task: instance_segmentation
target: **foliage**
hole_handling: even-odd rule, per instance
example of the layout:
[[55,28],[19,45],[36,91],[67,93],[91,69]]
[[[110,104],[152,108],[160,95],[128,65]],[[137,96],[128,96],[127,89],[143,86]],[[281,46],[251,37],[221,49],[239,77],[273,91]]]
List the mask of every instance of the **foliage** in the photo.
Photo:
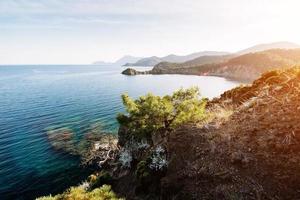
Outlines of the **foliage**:
[[103,169],[100,173],[96,173],[89,176],[88,178],[89,188],[92,189],[99,187],[105,184],[111,184],[112,182],[112,176],[109,174],[110,173],[104,170]]
[[51,196],[37,198],[37,200],[121,200],[121,198],[118,198],[115,193],[111,190],[111,186],[107,185],[103,185],[101,188],[97,188],[91,191],[87,191],[81,187],[72,187],[68,190],[62,194],[61,194],[54,196],[49,195]]
[[48,195],[50,196],[45,196],[37,198],[36,200],[57,200],[61,199],[61,195],[55,195],[57,196]]
[[161,131],[171,130],[182,124],[192,122],[202,121],[205,117],[205,110],[206,100],[198,98],[200,95],[198,87],[193,87],[189,89],[181,89],[175,92],[171,95],[167,95],[162,97],[154,95],[150,93],[135,100],[131,99],[127,94],[123,94],[122,97],[123,103],[126,108],[127,114],[119,114],[117,118],[119,123],[127,127],[131,133],[137,136],[148,136],[157,131],[163,130]]
[[137,165],[137,168],[135,172],[135,177],[136,175],[137,179],[141,180],[149,177],[151,172],[148,166],[148,163],[145,161],[144,160],[140,161]]

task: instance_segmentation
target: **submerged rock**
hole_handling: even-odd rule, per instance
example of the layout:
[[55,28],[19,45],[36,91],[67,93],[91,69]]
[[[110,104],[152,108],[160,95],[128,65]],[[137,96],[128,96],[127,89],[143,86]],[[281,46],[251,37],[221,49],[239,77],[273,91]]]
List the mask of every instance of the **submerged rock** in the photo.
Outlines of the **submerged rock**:
[[104,165],[107,161],[112,160],[116,157],[116,152],[118,151],[117,136],[112,133],[104,133],[99,125],[92,124],[89,132],[85,134],[81,139],[76,139],[73,131],[69,128],[62,128],[50,130],[46,133],[49,141],[51,145],[55,150],[62,151],[68,153],[72,155],[77,155],[81,157],[82,163],[84,165]]
[[74,138],[74,134],[72,130],[68,128],[59,128],[61,129],[50,130],[47,132],[47,136],[50,143],[52,147],[56,150],[61,150],[74,155],[78,154],[77,148],[76,147]]

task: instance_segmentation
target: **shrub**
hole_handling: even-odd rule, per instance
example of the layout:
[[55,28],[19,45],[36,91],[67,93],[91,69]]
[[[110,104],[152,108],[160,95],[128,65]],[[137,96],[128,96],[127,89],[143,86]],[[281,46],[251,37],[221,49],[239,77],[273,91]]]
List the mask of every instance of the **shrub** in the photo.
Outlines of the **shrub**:
[[111,186],[107,185],[103,185],[102,187],[94,189],[95,190],[90,191],[86,191],[84,188],[80,187],[72,187],[68,190],[62,194],[61,194],[54,196],[49,196],[37,198],[37,200],[122,200],[122,199],[117,197],[115,193],[111,190]]
[[49,195],[49,196],[40,197],[35,200],[60,200],[61,199],[60,195],[56,195],[56,196]]
[[110,173],[104,170],[103,170],[99,173],[93,174],[88,177],[89,189],[94,189],[101,186],[105,184],[111,184],[112,182],[112,176],[109,174]]
[[126,108],[127,114],[119,114],[117,118],[119,123],[127,127],[130,133],[136,136],[149,136],[153,133],[159,131],[166,131],[171,130],[182,124],[192,122],[202,121],[205,117],[205,110],[206,100],[199,98],[200,94],[198,88],[194,87],[189,89],[181,89],[175,92],[171,95],[167,95],[162,97],[154,95],[150,93],[135,100],[131,99],[127,94],[123,94],[122,97],[123,103]]

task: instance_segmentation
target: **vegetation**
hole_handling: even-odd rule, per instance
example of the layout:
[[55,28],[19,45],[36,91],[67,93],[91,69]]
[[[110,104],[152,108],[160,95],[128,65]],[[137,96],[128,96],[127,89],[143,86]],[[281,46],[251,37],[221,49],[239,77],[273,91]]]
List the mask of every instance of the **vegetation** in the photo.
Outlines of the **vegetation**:
[[88,177],[87,181],[89,185],[89,189],[94,189],[106,184],[112,184],[112,178],[108,171],[103,170],[94,174],[92,174]]
[[182,124],[192,122],[196,122],[205,119],[206,115],[205,111],[206,101],[205,99],[200,99],[199,97],[200,95],[198,87],[194,87],[189,89],[181,89],[175,92],[171,95],[167,95],[162,97],[153,95],[151,93],[134,100],[126,94],[122,95],[123,104],[126,108],[127,114],[119,114],[117,118],[119,123],[124,126],[128,128],[130,133],[139,136],[151,136],[151,134],[160,131],[166,131],[171,130]]
[[137,164],[137,168],[135,172],[135,177],[136,175],[137,179],[144,179],[149,177],[151,172],[148,166],[148,165],[147,161],[143,160],[141,161]]
[[117,197],[115,193],[111,190],[111,186],[107,185],[103,185],[102,187],[98,188],[95,189],[91,191],[87,191],[85,188],[79,186],[77,187],[72,187],[68,190],[62,194],[60,194],[53,196],[49,196],[37,198],[37,200],[122,200],[122,199]]

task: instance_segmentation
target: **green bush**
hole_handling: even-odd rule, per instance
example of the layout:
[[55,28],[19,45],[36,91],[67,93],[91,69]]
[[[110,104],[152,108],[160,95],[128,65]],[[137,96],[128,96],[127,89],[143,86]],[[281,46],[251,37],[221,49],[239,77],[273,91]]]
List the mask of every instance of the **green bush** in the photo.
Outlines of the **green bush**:
[[129,129],[130,133],[137,135],[149,136],[154,132],[161,130],[164,131],[171,130],[182,124],[192,122],[197,122],[202,120],[206,117],[205,110],[206,100],[198,98],[200,97],[199,89],[195,87],[188,89],[181,89],[175,92],[171,95],[167,95],[162,97],[154,95],[150,93],[135,100],[131,99],[127,94],[123,94],[122,97],[123,103],[126,108],[127,114],[119,114],[117,119],[120,124],[125,126]]
[[117,197],[115,193],[111,190],[111,186],[107,185],[103,185],[102,187],[94,189],[95,190],[90,191],[86,191],[84,188],[80,187],[72,187],[68,190],[62,194],[61,194],[54,196],[49,196],[37,198],[37,200],[122,200],[122,199]]
[[111,175],[106,171],[104,170],[99,173],[100,174],[95,175],[91,175],[89,178],[89,183],[90,187],[88,188],[93,189],[99,187],[105,184],[110,184],[112,183],[112,179]]

